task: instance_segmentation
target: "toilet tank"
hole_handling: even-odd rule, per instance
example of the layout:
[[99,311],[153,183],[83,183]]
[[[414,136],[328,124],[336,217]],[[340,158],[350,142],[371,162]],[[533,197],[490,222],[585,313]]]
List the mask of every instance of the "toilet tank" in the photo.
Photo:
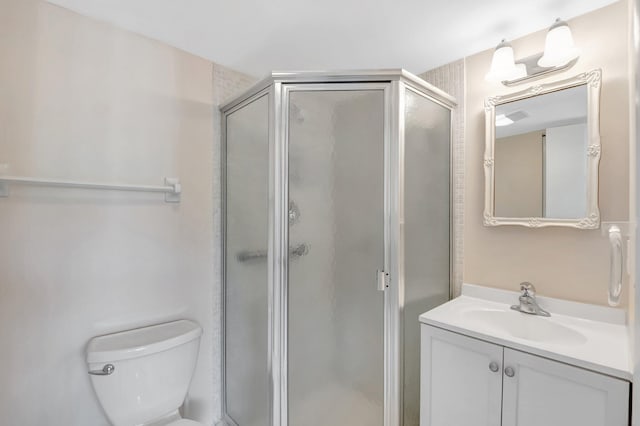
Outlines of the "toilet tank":
[[89,341],[86,352],[89,371],[102,371],[105,365],[110,364],[114,366],[113,373],[106,375],[89,375],[97,397],[107,416],[114,426],[128,426],[145,424],[175,411],[183,404],[190,384],[196,363],[202,330],[198,324],[187,320],[179,320],[171,322],[95,337]]

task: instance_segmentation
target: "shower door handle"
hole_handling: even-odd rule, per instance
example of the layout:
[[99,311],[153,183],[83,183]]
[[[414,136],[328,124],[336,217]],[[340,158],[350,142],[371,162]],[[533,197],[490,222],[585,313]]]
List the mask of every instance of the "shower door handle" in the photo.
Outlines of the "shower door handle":
[[380,291],[384,291],[389,285],[389,274],[382,270],[378,270],[377,273],[377,289]]

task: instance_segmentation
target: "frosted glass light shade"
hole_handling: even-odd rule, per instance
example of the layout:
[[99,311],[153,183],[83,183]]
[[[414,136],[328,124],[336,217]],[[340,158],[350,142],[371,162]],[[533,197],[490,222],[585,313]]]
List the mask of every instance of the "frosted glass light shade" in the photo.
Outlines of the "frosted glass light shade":
[[511,44],[503,40],[496,48],[492,60],[490,69],[485,78],[487,81],[494,82],[517,79],[526,76],[526,68],[524,64],[515,64],[514,53]]
[[542,67],[552,67],[565,65],[579,56],[580,52],[575,46],[571,31],[567,23],[558,18],[554,24],[550,28],[547,34],[545,43],[544,54],[539,60],[538,65]]

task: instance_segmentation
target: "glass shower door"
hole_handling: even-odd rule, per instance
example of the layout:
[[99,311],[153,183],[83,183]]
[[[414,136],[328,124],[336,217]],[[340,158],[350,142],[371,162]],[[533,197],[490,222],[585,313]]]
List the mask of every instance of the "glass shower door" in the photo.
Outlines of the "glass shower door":
[[325,90],[298,88],[289,92],[288,142],[289,162],[289,230],[288,311],[288,426],[382,426],[384,415],[384,292],[377,289],[376,271],[385,268],[385,205],[384,201],[385,93],[381,85],[334,85]]
[[268,325],[268,265],[267,261],[268,233],[269,95],[264,95],[226,115],[225,229],[224,339],[225,413],[236,424],[242,426],[269,426]]
[[450,135],[451,113],[449,109],[413,90],[405,89],[404,129],[404,269],[403,349],[403,426],[420,426],[420,332],[419,315],[448,301],[450,296]]

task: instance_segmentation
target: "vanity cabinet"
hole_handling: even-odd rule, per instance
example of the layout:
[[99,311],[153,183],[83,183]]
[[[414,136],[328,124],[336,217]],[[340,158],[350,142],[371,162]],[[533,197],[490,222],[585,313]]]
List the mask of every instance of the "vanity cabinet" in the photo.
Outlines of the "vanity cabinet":
[[558,362],[423,324],[421,328],[421,426],[628,426],[630,382]]

